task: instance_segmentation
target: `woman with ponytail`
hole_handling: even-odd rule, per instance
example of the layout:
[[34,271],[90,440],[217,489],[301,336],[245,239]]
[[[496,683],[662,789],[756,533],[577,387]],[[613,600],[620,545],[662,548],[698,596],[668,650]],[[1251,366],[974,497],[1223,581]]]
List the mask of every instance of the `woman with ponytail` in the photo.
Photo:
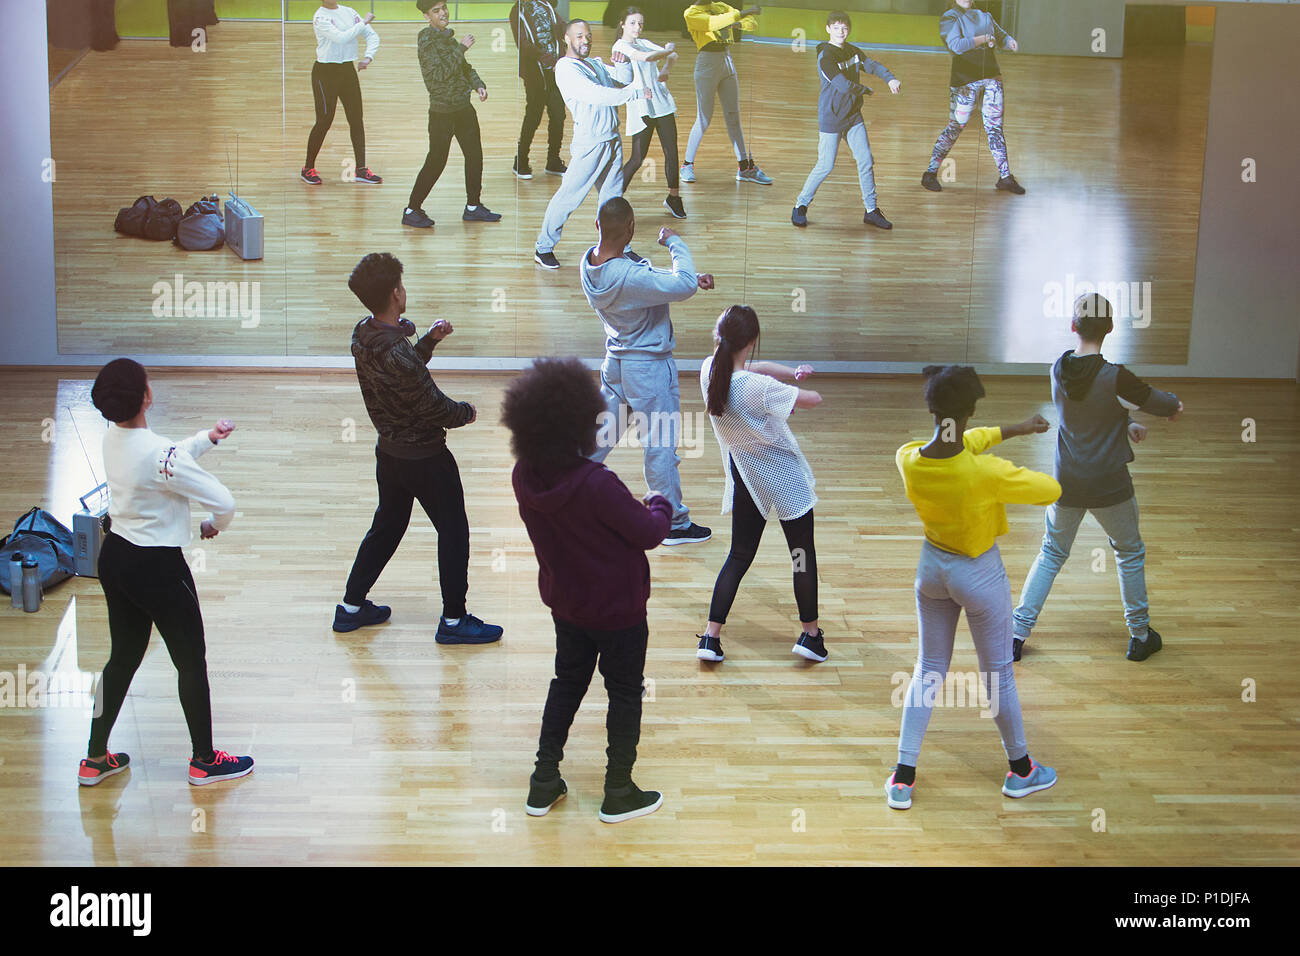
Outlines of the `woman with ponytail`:
[[699,638],[697,658],[718,663],[724,659],[719,636],[742,580],[756,554],[769,512],[775,509],[791,552],[795,596],[803,629],[791,651],[808,660],[821,663],[827,659],[822,630],[818,627],[816,558],[814,544],[813,508],[816,502],[813,473],[786,421],[795,408],[814,408],[822,402],[820,394],[787,383],[805,380],[814,371],[808,364],[793,368],[769,362],[750,362],[758,347],[759,325],[755,310],[746,305],[732,305],[720,317],[714,330],[715,352],[701,364],[701,385],[714,431],[721,448],[726,483],[722,513],[732,512],[732,540],[730,552],[715,584],[706,631]]
[[156,625],[178,674],[178,689],[193,748],[188,781],[195,786],[243,776],[252,771],[253,758],[213,750],[210,701],[203,623],[194,583],[182,549],[192,541],[190,506],[193,501],[213,513],[201,525],[201,538],[213,538],[228,527],[234,515],[234,501],[228,490],[194,460],[234,432],[234,425],[226,419],[177,443],[151,432],[144,417],[154,401],[145,368],[131,359],[119,358],[107,364],[98,374],[91,392],[92,403],[111,424],[103,439],[103,460],[110,492],[110,528],[103,541],[97,571],[107,606],[111,649],[97,690],[87,758],[81,761],[77,781],[90,787],[129,767],[129,755],[108,751],[108,738]]
[[1010,766],[1001,790],[1005,796],[1019,798],[1055,785],[1056,771],[1030,760],[1012,666],[1012,611],[1010,585],[995,539],[1008,531],[1005,503],[1049,505],[1062,493],[1056,479],[983,452],[1010,437],[1045,432],[1051,425],[1037,413],[1019,424],[966,429],[984,389],[973,367],[931,366],[925,368],[925,398],[936,427],[932,439],[909,441],[896,452],[896,462],[908,496],[923,524],[925,537],[915,579],[919,640],[917,663],[904,702],[896,767],[885,786],[888,807],[904,810],[910,807],[917,763],[937,691],[942,690],[953,652],[958,619],[964,609],[979,663],[981,682]]

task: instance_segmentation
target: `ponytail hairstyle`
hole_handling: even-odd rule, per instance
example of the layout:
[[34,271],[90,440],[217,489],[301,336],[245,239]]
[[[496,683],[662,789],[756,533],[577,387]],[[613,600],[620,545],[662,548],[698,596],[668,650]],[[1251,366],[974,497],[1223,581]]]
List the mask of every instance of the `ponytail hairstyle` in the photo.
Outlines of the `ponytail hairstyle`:
[[924,394],[928,409],[938,419],[950,419],[957,421],[968,419],[974,414],[976,402],[985,396],[985,391],[974,367],[950,365],[946,366],[928,366],[923,369],[925,379]]
[[107,421],[117,423],[130,420],[140,413],[148,386],[147,372],[141,364],[129,358],[118,358],[110,362],[101,369],[96,378],[91,391],[91,401]]
[[722,313],[717,322],[714,331],[715,349],[709,376],[706,405],[709,415],[719,416],[724,413],[727,404],[736,355],[754,342],[756,354],[760,328],[755,310],[751,306],[738,304],[731,306]]

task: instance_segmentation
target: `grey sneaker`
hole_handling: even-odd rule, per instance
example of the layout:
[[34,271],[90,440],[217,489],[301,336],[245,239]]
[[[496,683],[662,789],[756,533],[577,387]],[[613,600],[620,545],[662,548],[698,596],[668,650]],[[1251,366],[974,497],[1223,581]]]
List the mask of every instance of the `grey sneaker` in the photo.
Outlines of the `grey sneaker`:
[[694,172],[694,163],[682,163],[679,173],[680,181],[688,183],[694,183],[696,179]]
[[1031,773],[1025,777],[1021,777],[1009,770],[1002,788],[1002,792],[1006,797],[1020,798],[1041,790],[1050,789],[1057,781],[1057,774],[1053,768],[1038,765],[1031,761]]
[[770,185],[774,181],[764,173],[760,168],[755,165],[751,165],[748,169],[738,170],[736,178],[738,182],[750,182],[763,185]]
[[910,808],[912,801],[911,797],[915,784],[907,785],[895,782],[895,773],[891,773],[885,785],[885,792],[888,807],[895,809],[904,810]]

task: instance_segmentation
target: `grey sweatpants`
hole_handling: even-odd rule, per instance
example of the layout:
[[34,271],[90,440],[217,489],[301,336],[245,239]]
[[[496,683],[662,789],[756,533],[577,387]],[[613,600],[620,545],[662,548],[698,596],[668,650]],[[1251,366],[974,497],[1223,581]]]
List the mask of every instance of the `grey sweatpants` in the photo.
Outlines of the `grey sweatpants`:
[[621,196],[623,192],[622,175],[623,157],[620,138],[616,137],[607,141],[595,144],[582,153],[571,152],[570,162],[559,187],[548,203],[541,232],[536,243],[536,251],[542,253],[551,252],[558,242],[567,219],[582,205],[593,187],[599,187],[598,207],[609,199]]
[[873,169],[873,161],[865,123],[857,123],[843,134],[819,132],[817,163],[809,175],[796,201],[795,206],[807,206],[811,204],[816,192],[833,169],[841,138],[847,142],[857,163],[861,191],[865,210],[870,211],[876,208],[876,193]]
[[675,531],[690,526],[689,512],[683,503],[678,467],[680,459],[676,451],[682,429],[677,365],[672,357],[656,360],[623,360],[607,354],[601,370],[601,389],[606,405],[597,436],[597,449],[590,459],[601,463],[621,439],[626,427],[635,427],[644,450],[644,476],[647,488],[664,496],[673,506],[672,527]]
[[[918,657],[903,709],[898,754],[899,763],[916,767],[934,703],[936,682],[941,694],[953,652],[958,619],[964,608],[980,668],[979,681],[985,691],[1009,761],[1018,760],[1028,754],[1012,663],[1012,626],[1010,584],[996,544],[975,559],[943,550],[926,541],[923,545],[915,580],[920,639]],[[996,697],[990,680],[997,675]]]
[[747,156],[740,119],[740,94],[737,73],[729,52],[702,52],[698,53],[694,70],[694,79],[697,103],[697,116],[690,134],[684,159],[686,163],[693,163],[704,134],[711,122],[716,98],[721,98],[726,126],[738,161],[744,161]]

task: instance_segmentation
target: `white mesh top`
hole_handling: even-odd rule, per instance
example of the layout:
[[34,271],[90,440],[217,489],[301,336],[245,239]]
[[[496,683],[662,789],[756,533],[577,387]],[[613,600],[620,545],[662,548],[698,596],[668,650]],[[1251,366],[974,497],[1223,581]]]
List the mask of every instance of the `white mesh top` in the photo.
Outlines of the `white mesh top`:
[[[781,382],[769,376],[745,370],[733,372],[727,406],[722,416],[709,415],[721,450],[726,483],[722,513],[729,513],[733,507],[734,487],[728,459],[734,460],[738,471],[756,505],[765,516],[774,508],[780,520],[791,520],[802,516],[812,509],[817,501],[814,475],[788,425],[799,391],[798,387]],[[707,402],[708,381],[713,359],[711,355],[703,361],[701,371],[701,388]]]

